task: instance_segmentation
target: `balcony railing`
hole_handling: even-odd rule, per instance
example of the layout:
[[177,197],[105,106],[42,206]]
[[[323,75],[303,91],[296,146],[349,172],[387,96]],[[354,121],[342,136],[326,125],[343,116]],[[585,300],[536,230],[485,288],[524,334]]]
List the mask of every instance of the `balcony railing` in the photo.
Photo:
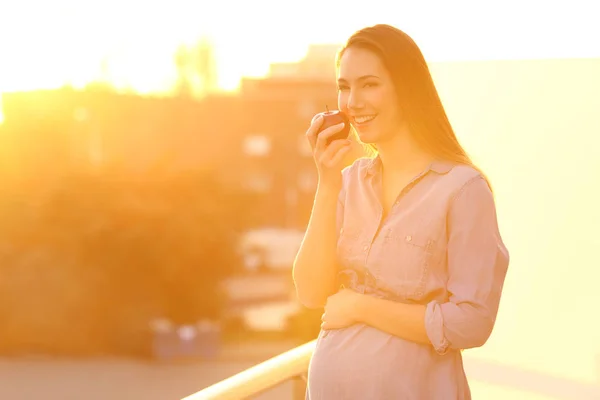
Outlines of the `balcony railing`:
[[316,343],[316,339],[305,344],[283,353],[255,366],[209,387],[201,391],[184,398],[183,400],[207,400],[211,399],[228,400],[246,399],[271,389],[289,380],[293,380],[293,400],[305,399],[306,381],[306,373]]
[[[251,398],[288,381],[293,381],[292,392],[292,400],[305,399],[306,383],[306,375],[311,357],[316,344],[316,339],[301,346],[283,353],[187,397],[181,400],[238,400]],[[469,375],[474,380],[489,384],[545,396],[550,398],[570,400],[574,399],[585,400],[600,399],[600,369],[598,383],[587,383],[508,366],[480,360],[465,359],[466,364],[470,365],[472,371]]]

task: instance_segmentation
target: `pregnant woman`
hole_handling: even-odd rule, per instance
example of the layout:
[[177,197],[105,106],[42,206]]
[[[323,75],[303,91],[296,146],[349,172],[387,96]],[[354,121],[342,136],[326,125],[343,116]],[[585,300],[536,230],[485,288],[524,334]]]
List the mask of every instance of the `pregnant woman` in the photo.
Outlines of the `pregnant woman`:
[[343,162],[351,147],[349,140],[339,139],[327,144],[327,139],[343,128],[342,124],[319,131],[324,119],[320,116],[314,119],[306,135],[312,147],[319,176],[318,186],[308,227],[294,264],[293,276],[298,297],[306,307],[324,308],[322,327],[309,368],[307,400],[374,400],[409,399],[420,400],[471,399],[460,350],[482,346],[490,335],[494,326],[510,257],[499,233],[494,199],[488,179],[472,162],[458,141],[449,122],[421,51],[408,35],[389,25],[378,25],[355,32],[340,51],[337,62],[338,106],[348,117],[361,143],[375,150],[375,157],[357,159],[351,166],[342,170]]

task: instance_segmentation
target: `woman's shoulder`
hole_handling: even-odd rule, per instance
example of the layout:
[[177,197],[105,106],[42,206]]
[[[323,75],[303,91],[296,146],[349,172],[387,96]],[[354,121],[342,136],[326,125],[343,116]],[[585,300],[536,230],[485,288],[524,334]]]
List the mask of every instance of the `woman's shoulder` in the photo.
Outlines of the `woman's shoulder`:
[[455,164],[446,175],[444,180],[451,198],[455,198],[466,190],[475,192],[486,197],[493,197],[492,191],[487,178],[481,170],[474,166],[465,164]]
[[372,168],[376,160],[372,157],[360,157],[355,160],[348,166],[343,169],[342,172],[343,175],[348,178],[353,175],[357,175],[365,172],[370,168]]
[[479,178],[483,178],[482,172],[474,166],[465,164],[453,164],[446,175],[448,180],[457,185],[462,186],[467,183],[471,181],[475,180]]

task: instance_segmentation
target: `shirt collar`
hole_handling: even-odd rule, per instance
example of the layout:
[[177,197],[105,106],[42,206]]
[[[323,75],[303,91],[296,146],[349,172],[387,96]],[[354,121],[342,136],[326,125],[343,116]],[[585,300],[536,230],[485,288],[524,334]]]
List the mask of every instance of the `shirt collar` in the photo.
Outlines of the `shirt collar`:
[[[429,164],[423,173],[425,174],[431,171],[441,175],[448,173],[455,166],[450,162],[438,159],[436,159]],[[378,155],[368,161],[365,165],[362,172],[364,177],[372,176],[378,173],[381,169],[381,159]]]

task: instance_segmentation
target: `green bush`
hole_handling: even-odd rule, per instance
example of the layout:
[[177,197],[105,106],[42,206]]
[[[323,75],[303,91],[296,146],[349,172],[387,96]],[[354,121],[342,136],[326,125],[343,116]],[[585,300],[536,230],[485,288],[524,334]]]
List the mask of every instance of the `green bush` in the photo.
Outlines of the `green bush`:
[[219,281],[240,266],[236,252],[237,234],[241,229],[239,215],[247,205],[241,194],[228,193],[205,173],[128,177],[108,172],[100,175],[74,175],[54,183],[51,189],[26,192],[3,189],[0,198],[0,315],[3,325],[0,335],[0,352],[43,352],[80,354],[114,352],[140,352],[147,347],[149,321],[156,317],[169,317],[177,323],[194,322],[203,317],[218,318],[220,311]]

